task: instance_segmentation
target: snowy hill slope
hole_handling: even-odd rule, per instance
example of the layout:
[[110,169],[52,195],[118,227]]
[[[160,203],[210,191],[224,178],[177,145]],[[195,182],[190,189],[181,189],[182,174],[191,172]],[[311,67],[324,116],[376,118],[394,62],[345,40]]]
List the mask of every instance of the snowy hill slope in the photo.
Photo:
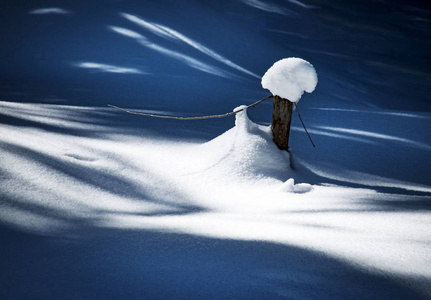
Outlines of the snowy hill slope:
[[[45,299],[240,298],[251,299],[430,299],[430,233],[431,169],[430,74],[431,50],[429,5],[422,1],[248,0],[226,1],[167,0],[157,1],[55,1],[3,1],[0,5],[0,276],[0,299]],[[136,117],[105,107],[110,104],[152,112],[177,115],[199,115],[224,113],[267,96],[259,78],[275,62],[284,57],[301,57],[312,63],[319,75],[319,83],[312,95],[305,95],[298,106],[317,148],[312,148],[294,112],[290,153],[279,151],[273,144],[268,130],[273,105],[268,101],[233,118],[187,122]]]
[[[237,115],[234,127],[210,140],[201,134],[205,132],[215,135],[220,129],[216,122],[233,123],[233,119],[201,121],[198,132],[195,124],[131,116],[108,109],[51,105],[21,104],[1,102],[4,123],[1,127],[2,195],[0,218],[5,225],[28,232],[71,239],[88,246],[86,239],[104,232],[112,238],[111,230],[131,231],[166,232],[196,237],[273,243],[315,252],[338,262],[331,265],[336,269],[339,263],[366,274],[384,274],[397,282],[397,290],[407,286],[412,291],[399,294],[401,298],[416,292],[428,294],[427,284],[431,278],[428,252],[431,199],[431,187],[408,168],[421,165],[426,170],[429,162],[423,159],[430,152],[428,143],[401,137],[389,139],[402,151],[414,151],[416,156],[397,160],[397,168],[405,171],[384,178],[385,171],[373,172],[382,168],[387,152],[375,152],[376,159],[383,160],[379,168],[374,161],[362,161],[362,167],[348,166],[344,147],[352,147],[361,152],[377,145],[389,135],[388,131],[371,134],[338,131],[313,124],[310,128],[319,148],[313,149],[302,132],[294,132],[292,136],[292,155],[279,150],[272,142],[268,127],[254,124],[243,111]],[[369,283],[356,283],[352,277],[350,295],[368,295]],[[266,289],[291,291],[284,281],[280,282],[268,274]],[[426,128],[430,116],[417,114],[414,120]],[[349,126],[361,112],[350,111],[345,122]],[[324,285],[333,286],[325,292],[330,295],[338,281],[331,277]],[[379,289],[370,296],[380,298],[393,292]],[[236,290],[242,297],[252,290],[251,286]],[[338,116],[338,110],[326,110],[325,115]],[[220,295],[233,292],[222,284]],[[380,116],[388,121],[393,116],[388,113]],[[250,276],[234,268],[237,276]],[[201,290],[201,286],[188,282],[196,290]],[[301,295],[304,291],[301,287],[293,296]],[[330,145],[339,140],[342,147]],[[192,244],[194,251],[205,251]],[[99,284],[106,289],[107,279]],[[191,295],[185,289],[179,295]],[[173,281],[183,280],[179,274]],[[157,284],[167,284],[160,278]],[[291,177],[298,185],[292,186]],[[184,251],[181,245],[176,251]],[[156,291],[150,289],[148,295]]]
[[44,1],[2,1],[0,25],[3,33],[0,37],[0,78],[0,96],[1,100],[79,105],[104,106],[108,103],[130,107],[184,110],[207,113],[229,110],[252,99],[260,99],[263,93],[259,88],[260,77],[277,60],[287,57],[301,57],[312,63],[318,71],[322,81],[315,93],[314,103],[319,107],[356,108],[374,108],[407,111],[431,111],[429,97],[431,52],[429,6],[420,1],[318,1],[286,1],[282,0],[260,1],[170,1],[56,1],[56,8],[68,13],[57,13],[53,10],[35,14],[34,10],[53,7]]

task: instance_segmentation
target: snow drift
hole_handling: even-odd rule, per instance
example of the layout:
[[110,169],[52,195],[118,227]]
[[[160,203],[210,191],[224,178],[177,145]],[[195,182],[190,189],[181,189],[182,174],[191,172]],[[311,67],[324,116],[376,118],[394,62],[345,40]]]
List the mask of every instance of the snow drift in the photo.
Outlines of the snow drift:
[[[0,125],[1,143],[0,154],[2,172],[0,214],[1,222],[20,230],[45,235],[75,238],[100,230],[130,230],[162,232],[223,240],[258,241],[292,246],[322,254],[367,273],[382,273],[399,278],[431,278],[428,243],[431,237],[428,229],[431,223],[428,194],[418,195],[379,191],[369,188],[380,185],[385,179],[362,172],[361,178],[373,178],[373,180],[354,180],[357,172],[331,167],[328,157],[343,164],[342,148],[332,146],[335,136],[324,136],[319,144],[323,150],[313,156],[297,145],[291,154],[278,150],[272,141],[269,128],[252,122],[244,111],[237,114],[234,127],[210,140],[205,138],[191,139],[206,131],[216,132],[213,123],[202,122],[197,132],[195,123],[138,118],[134,119],[109,109],[98,108],[0,102],[2,114],[9,123]],[[365,149],[378,145],[345,139],[346,147]],[[410,184],[410,190],[417,193],[430,190]],[[361,120],[366,116],[370,122],[380,122],[370,114],[359,114]],[[416,118],[420,126],[426,126],[429,118]],[[401,188],[387,180],[384,187]],[[423,148],[417,148],[418,153],[429,153]],[[319,132],[334,134],[319,127]],[[332,115],[338,112],[329,110],[324,112]],[[409,160],[404,163],[411,167],[413,161]],[[392,118],[382,114],[381,118]]]

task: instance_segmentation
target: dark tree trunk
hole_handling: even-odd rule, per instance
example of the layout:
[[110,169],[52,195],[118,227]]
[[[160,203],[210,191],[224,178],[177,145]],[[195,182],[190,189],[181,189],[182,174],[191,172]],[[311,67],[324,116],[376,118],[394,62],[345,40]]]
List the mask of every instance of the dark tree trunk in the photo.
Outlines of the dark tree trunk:
[[278,148],[282,150],[288,150],[288,146],[290,127],[291,123],[292,109],[292,102],[289,101],[278,96],[273,96],[273,108],[272,123],[271,128],[273,135],[273,139]]

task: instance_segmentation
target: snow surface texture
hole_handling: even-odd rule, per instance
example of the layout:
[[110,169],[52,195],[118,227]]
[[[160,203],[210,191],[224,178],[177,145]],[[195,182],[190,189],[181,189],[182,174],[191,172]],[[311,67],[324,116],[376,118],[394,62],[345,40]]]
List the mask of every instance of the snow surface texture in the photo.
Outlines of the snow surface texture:
[[[182,123],[140,118],[130,127],[131,117],[108,109],[98,108],[0,102],[2,114],[11,122],[0,126],[2,145],[0,153],[2,175],[0,213],[1,222],[24,231],[61,237],[79,238],[97,230],[137,230],[141,233],[152,231],[214,239],[273,243],[315,252],[368,274],[385,274],[398,280],[410,280],[413,288],[423,292],[428,290],[431,274],[429,250],[431,218],[429,207],[431,187],[394,180],[357,171],[341,170],[324,162],[324,157],[279,151],[272,141],[269,127],[256,124],[249,119],[246,110],[237,114],[234,127],[210,141],[189,139],[211,129],[212,123],[203,122],[197,132],[193,123]],[[280,295],[300,295],[301,289],[294,291],[285,284],[291,280],[281,276],[293,276],[287,267],[279,273],[269,270],[258,272],[263,291],[277,291]],[[345,137],[343,145],[349,141],[366,149],[376,145],[347,139],[350,132],[335,133],[322,127],[315,133],[321,144]],[[421,153],[430,151],[412,144],[400,144],[391,148],[412,147]],[[335,147],[327,155],[342,163],[343,158]],[[418,126],[426,126],[430,116],[425,114],[413,120],[421,122]],[[339,292],[354,297],[359,291],[347,288]],[[379,192],[371,187],[390,187],[392,192]],[[361,119],[368,116],[370,122],[380,121],[371,115],[359,113]],[[400,158],[397,164],[412,167],[413,160],[404,163]],[[425,195],[403,194],[401,188]],[[379,135],[362,135],[362,139],[380,138]],[[315,282],[311,270],[312,276],[296,281]],[[257,275],[251,273],[246,282],[253,282]],[[313,289],[329,285],[313,283]],[[191,244],[177,251],[189,251]],[[318,266],[320,261],[314,261],[311,266]],[[294,180],[301,182],[315,182],[294,184]],[[391,154],[385,151],[383,159]],[[393,118],[390,114],[381,118]],[[289,165],[293,158],[293,170]]]
[[71,12],[61,8],[42,8],[38,9],[35,9],[29,12],[29,14],[41,14],[39,15],[48,14],[68,14]]
[[[204,1],[187,0],[141,1],[59,1],[52,2],[30,1],[2,1],[1,33],[0,102],[0,119],[0,299],[412,299],[421,299],[414,291],[431,296],[430,228],[431,196],[431,102],[429,98],[431,51],[429,6],[422,1],[352,1],[282,0]],[[191,115],[222,113],[265,97],[270,92],[259,87],[262,76],[273,63],[284,57],[301,57],[312,63],[319,74],[319,86],[313,93],[313,101],[304,101],[301,113],[318,148],[312,148],[296,115],[292,115],[291,155],[275,150],[262,124],[270,123],[272,104],[268,101],[247,112],[254,123],[240,121],[234,129],[234,118],[184,122],[138,118],[105,108],[107,103],[129,108],[144,108],[156,114]]]
[[267,71],[262,78],[262,87],[269,90],[274,95],[280,96],[282,98],[287,99],[292,102],[298,102],[305,91],[309,93],[313,92],[318,82],[317,74],[312,64],[300,58],[290,57],[292,58],[286,58],[278,61],[270,68]]

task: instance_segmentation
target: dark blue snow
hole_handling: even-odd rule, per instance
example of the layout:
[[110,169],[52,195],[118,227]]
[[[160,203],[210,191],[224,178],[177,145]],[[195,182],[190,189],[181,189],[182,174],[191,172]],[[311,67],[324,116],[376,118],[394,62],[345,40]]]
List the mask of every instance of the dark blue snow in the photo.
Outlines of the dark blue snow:
[[[270,94],[261,87],[260,78],[275,61],[288,57],[300,57],[312,63],[320,79],[314,93],[304,95],[298,105],[317,145],[331,145],[316,150],[309,146],[304,133],[296,130],[291,142],[303,148],[292,147],[293,163],[305,161],[310,157],[333,170],[347,169],[422,185],[431,185],[429,153],[431,106],[431,5],[429,1],[258,0],[156,1],[111,0],[97,1],[43,1],[5,0],[0,3],[0,101],[105,107],[109,104],[125,107],[175,112],[182,115],[219,114],[229,112],[239,105],[252,103]],[[89,233],[86,238],[74,240],[33,235],[0,225],[0,299],[223,299],[228,298],[257,299],[419,299],[424,296],[406,282],[401,282],[384,275],[365,273],[314,251],[268,243],[221,240],[176,234],[135,231],[107,231]],[[210,140],[233,125],[216,121],[209,131],[201,132],[188,123],[183,131],[174,132],[176,124],[160,130],[161,135],[180,138],[195,130],[196,138]],[[267,125],[271,119],[272,102],[266,102],[249,112],[252,120]],[[357,148],[354,139],[361,137],[363,132],[381,145]],[[415,203],[409,208],[388,204],[387,210],[402,209],[430,210],[428,203]],[[35,126],[5,117],[0,110],[0,123],[17,126]],[[346,137],[332,144],[319,129]],[[176,33],[176,37],[158,31],[154,23]],[[131,129],[148,124],[135,119],[130,124]],[[311,183],[309,174],[298,173],[312,184],[320,183],[318,177]],[[128,116],[122,118],[119,126],[126,126]],[[43,8],[58,8],[62,10],[36,11]]]
[[[311,101],[303,101],[302,106],[351,108],[356,107],[418,111],[431,111],[428,94],[431,83],[430,27],[429,6],[425,1],[317,1],[298,2],[290,1],[110,1],[1,1],[0,33],[0,98],[4,100],[104,106],[108,103],[131,107],[173,109],[189,112],[223,112],[241,104],[252,102],[268,94],[260,86],[260,79],[231,67],[178,40],[167,39],[125,18],[122,13],[129,14],[146,21],[169,27],[247,70],[260,76],[277,60],[287,57],[300,57],[312,63],[318,72],[319,83]],[[217,68],[226,76],[217,76],[191,67],[185,62],[140,44],[133,39],[112,31],[109,26],[121,27],[141,34],[151,43],[197,60],[203,64]],[[78,67],[83,61],[141,70],[142,74],[111,73]],[[58,7],[69,13],[30,14],[34,9]],[[263,2],[277,12],[269,12],[246,4]]]

